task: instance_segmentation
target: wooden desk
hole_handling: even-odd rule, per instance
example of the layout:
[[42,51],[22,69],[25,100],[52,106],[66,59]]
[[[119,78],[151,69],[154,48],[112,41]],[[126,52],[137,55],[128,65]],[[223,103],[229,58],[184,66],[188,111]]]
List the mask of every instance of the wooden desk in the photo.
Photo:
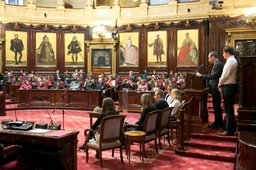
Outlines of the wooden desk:
[[22,145],[21,158],[26,159],[31,169],[36,169],[59,170],[63,169],[68,170],[77,170],[77,141],[78,143],[77,136],[80,131],[66,131],[62,130],[45,132],[46,133],[39,133],[28,131],[10,130],[2,129],[2,125],[0,125],[0,141],[6,145],[13,144]]
[[[66,90],[60,90],[44,89],[42,90],[38,89],[20,90],[19,88],[18,93],[18,107],[21,108],[44,108],[44,104],[46,108],[55,108],[57,105],[59,108],[63,108],[63,102],[61,98],[65,91]],[[64,105],[65,109],[81,109],[92,110],[97,106],[99,106],[100,99],[102,92],[103,91],[93,90],[67,90],[65,94]],[[39,100],[39,96],[40,97],[42,101]]]

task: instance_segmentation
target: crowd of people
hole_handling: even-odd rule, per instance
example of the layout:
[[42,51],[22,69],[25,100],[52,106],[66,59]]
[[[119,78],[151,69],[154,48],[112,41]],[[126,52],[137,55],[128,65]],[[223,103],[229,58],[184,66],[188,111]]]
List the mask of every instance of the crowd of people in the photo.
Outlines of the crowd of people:
[[50,89],[61,89],[68,88],[71,90],[104,90],[111,87],[118,87],[121,83],[125,89],[126,88],[133,90],[142,91],[155,91],[160,89],[167,92],[169,84],[174,88],[183,89],[186,87],[185,74],[182,73],[178,74],[171,71],[168,75],[164,74],[159,74],[155,71],[151,74],[147,74],[147,70],[142,74],[135,74],[131,71],[125,76],[117,76],[117,74],[114,74],[106,76],[103,72],[99,75],[92,75],[92,73],[86,74],[82,69],[80,70],[75,69],[74,72],[70,73],[66,70],[63,74],[58,70],[53,74],[43,75],[39,75],[33,71],[27,73],[21,69],[19,73],[13,74],[12,70],[9,70],[3,77],[2,74],[0,78],[1,86],[7,82],[11,82],[9,83],[20,86],[20,89]]

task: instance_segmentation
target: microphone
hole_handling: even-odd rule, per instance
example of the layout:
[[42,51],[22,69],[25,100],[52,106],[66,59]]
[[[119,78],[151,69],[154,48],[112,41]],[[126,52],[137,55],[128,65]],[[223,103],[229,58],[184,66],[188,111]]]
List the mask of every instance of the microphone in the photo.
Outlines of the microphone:
[[61,125],[59,124],[54,124],[53,120],[45,105],[42,100],[41,96],[38,97],[38,98],[41,102],[43,105],[49,116],[51,121],[49,127],[49,129],[54,130],[60,130],[61,129]]
[[202,69],[204,65],[202,64],[195,70],[194,74],[196,74],[196,72],[198,72]]

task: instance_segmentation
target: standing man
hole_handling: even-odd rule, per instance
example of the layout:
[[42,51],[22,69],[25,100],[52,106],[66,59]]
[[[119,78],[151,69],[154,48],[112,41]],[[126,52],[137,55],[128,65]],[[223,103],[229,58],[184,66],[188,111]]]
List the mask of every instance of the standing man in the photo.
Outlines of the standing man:
[[155,110],[162,110],[169,107],[169,105],[165,99],[164,98],[164,94],[163,90],[159,89],[155,92],[154,97],[154,98],[156,101],[154,105]]
[[72,62],[73,64],[77,64],[78,57],[78,53],[80,53],[82,51],[80,46],[81,44],[77,39],[77,37],[75,36],[73,36],[72,40],[68,46],[67,49],[68,47],[68,55],[71,54],[72,56]]
[[152,45],[154,49],[153,50],[153,55],[156,55],[157,61],[158,64],[160,60],[161,65],[162,64],[162,60],[161,55],[164,54],[163,47],[163,43],[162,39],[159,38],[159,33],[158,35],[157,33],[156,38],[153,43],[149,44],[148,43],[149,47],[152,47]]
[[233,47],[227,46],[226,45],[223,49],[223,56],[225,60],[226,58],[226,62],[224,66],[222,74],[219,80],[218,88],[224,100],[224,105],[227,119],[226,120],[226,127],[225,131],[218,133],[218,135],[223,136],[232,136],[234,133],[236,129],[235,130],[234,115],[234,106],[233,108],[234,103],[234,99],[236,94],[238,90],[237,79],[238,67],[238,63],[234,55],[235,52]]
[[[15,56],[15,63],[18,64],[23,62],[21,62],[22,56],[22,51],[24,50],[24,46],[22,40],[20,39],[18,39],[18,34],[14,34],[14,37],[16,38],[12,39],[11,40],[10,44],[11,42],[10,50],[14,52]],[[18,52],[20,56],[19,57],[19,63],[17,60],[17,56]]]
[[208,125],[208,128],[218,128],[223,126],[223,122],[221,104],[221,96],[219,91],[218,88],[219,79],[221,76],[223,68],[223,64],[221,62],[218,58],[218,56],[217,52],[213,51],[211,51],[208,56],[208,61],[213,64],[214,64],[210,74],[201,74],[198,72],[197,71],[196,76],[209,80],[209,93],[212,94],[212,100],[214,111],[214,116],[215,120],[212,125]]

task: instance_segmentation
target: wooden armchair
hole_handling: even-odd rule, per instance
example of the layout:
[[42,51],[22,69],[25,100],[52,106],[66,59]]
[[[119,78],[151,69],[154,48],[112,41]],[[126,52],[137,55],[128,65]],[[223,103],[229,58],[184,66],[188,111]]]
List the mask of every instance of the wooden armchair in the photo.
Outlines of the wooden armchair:
[[170,115],[173,109],[173,107],[169,107],[163,110],[162,111],[159,117],[159,122],[157,136],[158,134],[159,145],[161,150],[162,150],[161,139],[161,137],[167,135],[168,143],[170,145],[169,127],[169,125]]
[[177,119],[174,121],[169,121],[169,124],[171,132],[171,142],[173,139],[173,130],[175,127],[176,132],[176,136],[178,136],[178,127],[180,123],[179,114],[181,109],[184,109],[184,106],[186,106],[192,101],[193,97],[191,97],[188,102],[185,102],[185,100],[183,100],[179,107],[177,111]]
[[[133,124],[129,124],[125,125],[124,129],[126,130],[130,127],[132,127],[138,129],[140,127],[142,127],[144,132],[146,132],[145,142],[143,143],[146,143],[154,140],[155,142],[155,148],[157,153],[158,153],[157,142],[157,135],[158,123],[159,115],[161,114],[161,110],[157,110],[152,112],[151,112],[147,115],[143,124],[141,125]],[[143,153],[145,158],[146,157],[145,152],[145,146],[143,146],[144,153]],[[140,141],[133,141],[131,142],[136,142],[138,143]],[[141,151],[141,148],[140,149]]]
[[20,149],[18,145],[10,145],[5,147],[1,150],[0,151],[0,169],[7,170],[23,170],[27,169],[27,166],[20,160],[19,155],[19,149]]
[[114,155],[114,149],[119,147],[120,151],[120,157],[122,164],[123,162],[122,152],[123,136],[123,126],[126,115],[112,115],[114,116],[109,116],[102,119],[101,125],[99,129],[97,130],[86,129],[84,133],[85,136],[88,140],[89,132],[99,132],[100,134],[98,142],[94,139],[90,139],[86,144],[86,150],[85,148],[86,156],[86,162],[88,162],[88,156],[89,158],[88,152],[89,148],[93,149],[99,152],[100,165],[103,167],[102,162],[102,151],[112,149],[112,158]]

